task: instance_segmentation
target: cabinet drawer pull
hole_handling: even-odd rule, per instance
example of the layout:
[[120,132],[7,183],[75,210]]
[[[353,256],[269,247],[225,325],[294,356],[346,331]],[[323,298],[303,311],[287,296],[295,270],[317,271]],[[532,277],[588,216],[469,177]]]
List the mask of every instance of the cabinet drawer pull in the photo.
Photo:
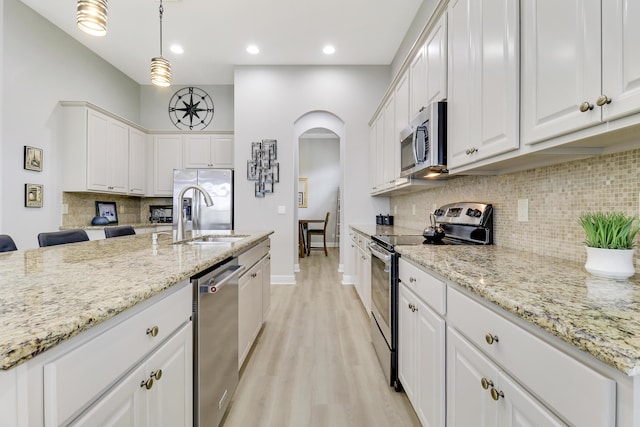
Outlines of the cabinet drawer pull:
[[478,149],[474,147],[472,147],[466,150],[466,154],[469,155],[474,153],[478,151]]
[[156,370],[158,371],[152,371],[150,375],[150,378],[155,378],[156,380],[160,380],[162,376],[163,373],[161,369]]
[[500,398],[504,398],[504,393],[501,391],[499,391],[492,387],[490,392],[491,394],[491,396],[494,401],[498,401]]
[[146,333],[146,334],[152,336],[150,337],[155,337],[158,335],[159,331],[159,330],[158,326],[154,326],[151,328],[147,328]]
[[485,335],[485,339],[488,344],[491,345],[495,342],[499,342],[499,340],[498,336],[488,333]]
[[487,379],[488,378],[483,377],[481,380],[481,387],[482,385],[483,389],[488,390],[490,387],[493,388],[493,384],[494,385],[492,381]]
[[612,99],[603,94],[598,97],[596,101],[596,104],[601,107],[607,104],[611,103]]
[[594,106],[595,105],[588,103],[590,102],[584,101],[586,102],[581,103],[579,107],[579,110],[582,112],[586,112],[590,110],[593,110]]
[[148,390],[152,388],[153,384],[153,378],[149,377],[146,381],[141,381],[140,387],[143,387],[147,389]]

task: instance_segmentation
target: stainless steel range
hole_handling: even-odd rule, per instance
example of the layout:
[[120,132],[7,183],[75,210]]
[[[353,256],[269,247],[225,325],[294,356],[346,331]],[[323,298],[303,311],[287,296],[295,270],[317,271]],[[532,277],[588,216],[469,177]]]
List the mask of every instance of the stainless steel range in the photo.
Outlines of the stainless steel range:
[[373,235],[370,249],[372,254],[371,263],[372,310],[371,328],[372,340],[377,355],[389,384],[398,391],[402,389],[397,372],[398,296],[399,281],[398,274],[398,259],[400,255],[395,251],[395,247],[401,245],[488,245],[493,243],[493,209],[492,204],[461,202],[442,206],[434,211],[435,226],[443,228],[444,238],[439,234],[437,239],[429,238],[433,235],[426,228],[423,235]]

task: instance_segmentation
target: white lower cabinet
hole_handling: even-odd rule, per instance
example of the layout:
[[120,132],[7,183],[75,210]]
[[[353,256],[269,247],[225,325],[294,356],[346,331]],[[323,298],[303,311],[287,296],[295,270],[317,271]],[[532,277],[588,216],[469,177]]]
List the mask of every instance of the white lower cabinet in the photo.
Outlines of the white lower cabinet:
[[42,362],[33,363],[34,373],[41,372],[36,377],[43,387],[39,405],[44,409],[42,425],[53,426],[73,424],[87,426],[105,425],[160,426],[192,426],[192,378],[193,372],[191,307],[192,295],[190,283],[186,281],[175,287],[108,321],[112,325],[98,325],[96,332],[89,330],[75,340],[62,344],[68,349],[56,349]]
[[148,426],[159,427],[188,426],[192,425],[192,330],[191,323],[188,323],[150,356],[111,389],[71,425],[91,427],[100,425],[127,426]]
[[357,275],[356,290],[365,310],[369,315],[371,312],[371,254],[368,248],[369,240],[363,236],[358,234],[358,244],[356,247],[356,255]]
[[242,368],[261,329],[270,306],[270,240],[268,239],[239,255],[239,264],[248,269],[239,277],[238,284],[239,290],[238,326],[239,330],[238,343],[238,368]]
[[452,327],[447,327],[447,425],[451,427],[460,426],[533,426],[538,427],[566,425],[508,376],[456,331]]
[[399,293],[399,345],[398,352],[400,381],[423,426],[445,426],[445,321],[432,310],[405,285],[401,283]]

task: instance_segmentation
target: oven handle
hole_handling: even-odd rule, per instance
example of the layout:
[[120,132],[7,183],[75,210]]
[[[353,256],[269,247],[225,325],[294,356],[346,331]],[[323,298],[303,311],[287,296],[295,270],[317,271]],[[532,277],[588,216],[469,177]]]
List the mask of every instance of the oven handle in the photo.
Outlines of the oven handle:
[[382,260],[385,264],[389,264],[391,259],[391,255],[388,252],[386,253],[380,250],[380,246],[374,243],[370,243],[369,248],[372,254],[373,255]]

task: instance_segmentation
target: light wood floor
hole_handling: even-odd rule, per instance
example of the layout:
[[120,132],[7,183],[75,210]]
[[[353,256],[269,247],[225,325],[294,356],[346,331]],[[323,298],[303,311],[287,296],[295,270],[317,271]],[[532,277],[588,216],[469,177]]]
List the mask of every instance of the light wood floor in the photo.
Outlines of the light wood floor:
[[341,285],[341,274],[337,272],[338,260],[338,249],[330,249],[328,258],[320,251],[300,260],[301,272],[296,274],[297,286],[272,286],[271,310],[266,323],[242,372],[240,382],[223,425],[227,427],[275,427],[410,426],[421,426],[404,393],[397,393],[387,385],[372,346],[369,329],[369,319],[358,298],[353,286]]

